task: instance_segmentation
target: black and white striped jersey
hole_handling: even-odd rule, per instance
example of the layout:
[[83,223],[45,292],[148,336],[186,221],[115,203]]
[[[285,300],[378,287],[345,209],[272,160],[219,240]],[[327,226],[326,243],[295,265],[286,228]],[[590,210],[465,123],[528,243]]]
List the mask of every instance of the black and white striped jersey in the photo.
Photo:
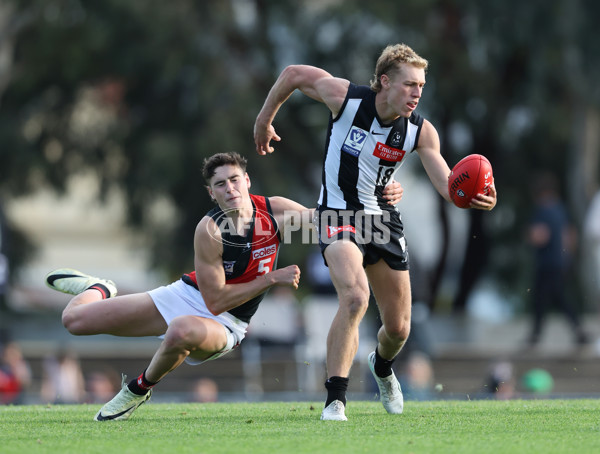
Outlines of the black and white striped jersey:
[[342,107],[336,118],[330,118],[327,137],[319,205],[323,207],[356,211],[364,211],[364,214],[380,214],[384,211],[396,210],[382,198],[383,189],[393,178],[407,155],[415,149],[424,120],[420,115],[413,113],[410,118],[399,117],[388,125],[383,125],[378,117],[375,106],[375,93],[369,87],[350,84],[346,98]]

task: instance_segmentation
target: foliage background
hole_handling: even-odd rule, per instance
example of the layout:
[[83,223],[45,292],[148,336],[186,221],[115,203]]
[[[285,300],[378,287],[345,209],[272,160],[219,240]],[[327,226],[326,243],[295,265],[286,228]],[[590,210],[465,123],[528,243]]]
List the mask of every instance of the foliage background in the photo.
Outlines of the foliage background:
[[[358,83],[368,83],[378,54],[387,43],[405,42],[430,61],[427,86],[419,110],[438,128],[444,155],[451,165],[470,152],[486,154],[494,167],[500,202],[492,217],[470,212],[469,245],[455,306],[460,311],[468,292],[484,268],[507,294],[524,285],[529,265],[522,234],[531,206],[529,183],[533,171],[546,168],[557,174],[572,215],[579,226],[599,181],[600,85],[600,36],[595,28],[600,16],[600,5],[590,0],[517,1],[427,0],[396,2],[382,0],[360,1],[189,0],[157,1],[3,0],[0,4],[0,199],[5,200],[41,189],[63,192],[69,176],[92,170],[100,181],[99,198],[106,198],[115,187],[125,192],[129,223],[150,241],[154,266],[175,275],[191,265],[189,238],[199,218],[211,207],[199,171],[204,158],[218,151],[237,151],[247,156],[254,189],[259,193],[288,196],[312,207],[317,198],[327,111],[303,96],[293,96],[276,118],[277,131],[284,140],[269,159],[255,155],[252,134],[254,119],[271,85],[286,64],[310,63]],[[449,208],[440,201],[437,215],[444,228],[444,242],[437,265],[428,272],[433,307],[447,258]],[[9,225],[8,254],[15,272],[31,255],[33,246]],[[305,252],[301,245],[285,248],[286,261],[301,261]],[[155,216],[156,206],[170,206],[168,220]]]

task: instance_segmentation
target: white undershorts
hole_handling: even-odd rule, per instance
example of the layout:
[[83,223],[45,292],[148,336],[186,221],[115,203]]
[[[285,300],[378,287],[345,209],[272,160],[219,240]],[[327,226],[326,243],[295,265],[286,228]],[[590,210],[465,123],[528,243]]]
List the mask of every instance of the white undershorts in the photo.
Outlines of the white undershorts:
[[218,322],[223,326],[227,336],[227,344],[223,349],[205,360],[198,360],[188,357],[185,361],[191,365],[197,365],[209,360],[214,360],[226,354],[238,346],[244,338],[249,324],[226,312],[218,315],[214,315],[208,310],[200,292],[196,289],[181,280],[179,280],[167,286],[162,286],[148,292],[154,303],[168,325],[170,324],[173,319],[179,316],[191,315],[211,319]]

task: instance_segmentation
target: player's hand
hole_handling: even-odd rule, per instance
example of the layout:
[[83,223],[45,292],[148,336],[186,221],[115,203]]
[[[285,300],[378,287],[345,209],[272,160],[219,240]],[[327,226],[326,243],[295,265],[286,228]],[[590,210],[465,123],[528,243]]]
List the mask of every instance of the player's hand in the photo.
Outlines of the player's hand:
[[383,198],[386,199],[389,205],[394,205],[400,202],[402,198],[404,190],[400,183],[396,181],[393,181],[384,188],[383,193]]
[[494,183],[493,181],[489,188],[489,192],[487,195],[479,194],[471,200],[470,208],[490,211],[496,206],[497,200],[497,194]]
[[294,288],[294,289],[298,289],[299,282],[301,274],[300,269],[297,265],[291,265],[284,268],[278,269],[267,274],[266,276],[275,279],[275,285],[286,286],[290,286]]
[[275,149],[269,145],[271,140],[280,141],[281,139],[275,131],[274,127],[270,124],[263,126],[260,125],[258,119],[254,126],[254,139],[256,146],[256,150],[259,155],[264,155],[272,153]]

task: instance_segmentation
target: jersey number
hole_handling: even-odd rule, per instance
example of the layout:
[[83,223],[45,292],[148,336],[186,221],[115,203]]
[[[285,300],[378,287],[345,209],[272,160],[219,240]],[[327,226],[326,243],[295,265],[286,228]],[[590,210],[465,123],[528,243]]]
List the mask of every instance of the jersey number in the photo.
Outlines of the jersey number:
[[381,186],[385,186],[389,181],[394,171],[394,167],[380,166],[378,171],[376,185]]
[[258,275],[262,275],[266,274],[270,272],[270,267],[269,265],[272,260],[272,258],[268,258],[259,261],[258,270]]

